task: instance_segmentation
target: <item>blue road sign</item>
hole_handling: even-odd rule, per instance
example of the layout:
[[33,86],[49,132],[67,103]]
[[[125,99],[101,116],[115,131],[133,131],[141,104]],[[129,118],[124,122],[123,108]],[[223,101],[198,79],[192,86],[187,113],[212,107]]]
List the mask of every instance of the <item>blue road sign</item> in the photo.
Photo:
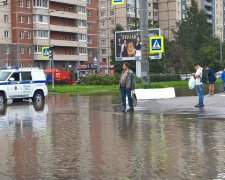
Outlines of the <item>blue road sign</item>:
[[164,51],[164,37],[162,36],[152,36],[149,38],[150,42],[150,53],[163,53]]

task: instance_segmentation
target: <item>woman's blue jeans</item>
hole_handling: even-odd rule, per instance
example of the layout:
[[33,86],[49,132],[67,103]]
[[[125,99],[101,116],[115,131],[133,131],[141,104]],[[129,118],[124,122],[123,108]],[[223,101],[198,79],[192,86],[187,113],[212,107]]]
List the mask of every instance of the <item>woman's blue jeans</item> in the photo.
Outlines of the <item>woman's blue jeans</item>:
[[203,104],[204,98],[204,86],[202,85],[196,85],[197,92],[199,99],[198,105],[199,103],[199,105],[203,105],[204,103]]
[[131,88],[128,89],[123,87],[120,87],[121,99],[122,110],[125,110],[126,108],[126,95],[128,98],[128,103],[130,108],[133,109],[133,101],[131,95]]

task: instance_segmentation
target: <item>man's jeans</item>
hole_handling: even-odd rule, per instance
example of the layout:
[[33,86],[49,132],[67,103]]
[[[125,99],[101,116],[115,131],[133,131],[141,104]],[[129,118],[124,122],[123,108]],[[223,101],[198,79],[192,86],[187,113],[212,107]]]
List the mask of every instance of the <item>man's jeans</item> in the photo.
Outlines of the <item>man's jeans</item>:
[[133,109],[133,101],[131,95],[131,89],[123,88],[125,87],[120,87],[121,97],[122,110],[125,110],[126,108],[126,95],[128,98],[128,103],[130,108]]
[[223,82],[224,90],[225,93],[225,82]]
[[202,85],[196,85],[197,92],[199,99],[198,105],[203,105],[204,103],[203,104],[204,98],[204,86]]

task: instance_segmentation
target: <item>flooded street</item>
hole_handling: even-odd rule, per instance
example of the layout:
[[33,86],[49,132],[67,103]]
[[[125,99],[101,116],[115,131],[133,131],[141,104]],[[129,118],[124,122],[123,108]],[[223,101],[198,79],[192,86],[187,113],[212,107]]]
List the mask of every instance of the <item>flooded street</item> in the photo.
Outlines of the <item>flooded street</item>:
[[135,113],[121,113],[119,110],[119,97],[116,93],[112,95],[84,96],[61,94],[49,95],[44,104],[39,103],[35,104],[27,102],[17,102],[1,107],[0,124],[0,179],[5,180],[10,180],[14,179],[21,180],[27,179],[31,180],[40,179],[44,180],[65,179],[73,180],[80,179],[108,180],[149,179],[167,179],[171,180],[182,179],[225,179],[225,118],[215,117],[200,116],[198,111],[160,111],[146,108],[146,102],[137,107]]

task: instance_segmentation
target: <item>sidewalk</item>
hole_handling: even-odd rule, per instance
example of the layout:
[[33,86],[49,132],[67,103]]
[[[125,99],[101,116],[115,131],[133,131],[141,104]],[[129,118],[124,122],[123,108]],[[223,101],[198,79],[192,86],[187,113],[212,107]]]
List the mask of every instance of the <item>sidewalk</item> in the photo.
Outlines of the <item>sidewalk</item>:
[[225,93],[220,93],[222,94],[216,94],[212,96],[205,96],[204,98],[204,102],[205,106],[200,108],[193,107],[197,104],[198,100],[198,96],[194,96],[178,97],[171,99],[151,100],[139,100],[138,103],[137,108],[136,106],[135,110],[146,110],[150,111],[154,113],[158,113],[160,112],[170,114],[190,114],[188,113],[194,114],[198,114],[204,115],[205,118],[214,118],[212,117],[219,118],[224,118],[225,121]]

